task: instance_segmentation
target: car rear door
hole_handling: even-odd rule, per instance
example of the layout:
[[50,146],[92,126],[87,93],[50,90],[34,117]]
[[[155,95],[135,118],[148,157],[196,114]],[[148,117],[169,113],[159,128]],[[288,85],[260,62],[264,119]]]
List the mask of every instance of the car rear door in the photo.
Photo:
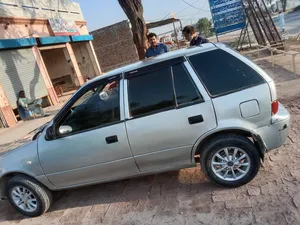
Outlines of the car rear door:
[[192,147],[200,136],[212,129],[216,128],[216,120],[211,100],[194,72],[183,56],[166,62],[160,63],[125,73],[125,83],[124,88],[126,125],[128,137],[135,160],[141,172],[173,169],[183,167],[191,166],[193,161],[191,154]]

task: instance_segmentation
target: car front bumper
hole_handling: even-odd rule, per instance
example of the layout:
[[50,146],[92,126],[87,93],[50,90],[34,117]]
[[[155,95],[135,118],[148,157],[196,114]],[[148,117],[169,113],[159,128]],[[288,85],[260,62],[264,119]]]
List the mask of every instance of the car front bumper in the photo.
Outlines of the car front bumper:
[[283,105],[279,104],[279,108],[278,113],[274,116],[272,116],[272,122],[271,124],[267,126],[261,127],[255,130],[255,133],[260,137],[263,142],[266,151],[270,151],[270,150],[278,148],[284,144],[288,135],[290,126],[290,115],[286,108]]

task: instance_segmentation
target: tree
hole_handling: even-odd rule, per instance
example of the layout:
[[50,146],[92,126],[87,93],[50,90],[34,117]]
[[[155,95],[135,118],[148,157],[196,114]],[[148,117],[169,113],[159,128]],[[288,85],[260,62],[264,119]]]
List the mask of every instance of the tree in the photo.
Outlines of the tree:
[[138,54],[140,59],[144,59],[146,49],[147,49],[148,45],[147,36],[146,38],[147,33],[147,29],[145,21],[143,15],[143,11],[142,0],[118,0],[119,3],[123,10],[127,16],[132,26],[133,40],[136,46]]
[[283,12],[287,11],[286,10],[287,2],[287,0],[280,0]]
[[203,18],[199,19],[199,20],[196,25],[196,29],[198,30],[200,34],[204,34],[206,37],[207,35],[207,37],[212,35],[211,29],[212,27],[212,23],[206,18]]

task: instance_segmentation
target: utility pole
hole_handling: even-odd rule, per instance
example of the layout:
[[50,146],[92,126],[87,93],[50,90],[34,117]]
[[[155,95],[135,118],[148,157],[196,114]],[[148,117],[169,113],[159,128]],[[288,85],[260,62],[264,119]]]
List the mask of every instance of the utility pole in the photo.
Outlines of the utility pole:
[[174,20],[175,18],[175,13],[171,12],[170,15],[172,16],[173,22],[173,26],[175,37],[175,41],[176,39],[178,49],[180,49],[180,45],[178,39],[178,34],[176,29]]
[[178,49],[180,49],[180,45],[178,39],[178,34],[175,26],[175,22],[173,20],[173,26],[175,37],[177,44]]

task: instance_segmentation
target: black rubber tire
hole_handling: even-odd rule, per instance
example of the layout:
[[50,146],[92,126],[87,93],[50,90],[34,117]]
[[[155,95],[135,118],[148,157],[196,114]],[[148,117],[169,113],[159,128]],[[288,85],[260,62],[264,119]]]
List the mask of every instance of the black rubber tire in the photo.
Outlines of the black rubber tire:
[[[52,192],[35,180],[29,177],[21,175],[17,175],[9,180],[7,186],[6,190],[7,198],[14,208],[22,214],[29,217],[36,217],[41,215],[45,213],[49,208],[52,203]],[[16,186],[22,186],[28,189],[33,193],[37,200],[37,208],[35,211],[31,212],[27,212],[23,210],[16,205],[12,199],[11,194],[12,189]]]
[[[200,161],[201,167],[206,176],[213,182],[219,185],[233,188],[241,186],[251,181],[257,174],[259,170],[260,166],[260,156],[259,151],[253,143],[246,137],[232,134],[234,135],[224,135],[215,137],[203,146],[200,157]],[[216,176],[212,170],[211,165],[212,158],[215,153],[221,149],[227,147],[237,147],[243,150],[247,153],[249,157],[251,162],[249,171],[245,176],[238,180],[234,181],[227,181],[223,180]]]

